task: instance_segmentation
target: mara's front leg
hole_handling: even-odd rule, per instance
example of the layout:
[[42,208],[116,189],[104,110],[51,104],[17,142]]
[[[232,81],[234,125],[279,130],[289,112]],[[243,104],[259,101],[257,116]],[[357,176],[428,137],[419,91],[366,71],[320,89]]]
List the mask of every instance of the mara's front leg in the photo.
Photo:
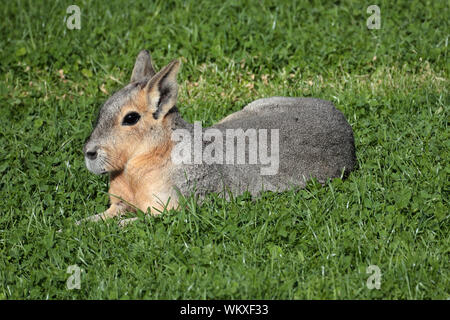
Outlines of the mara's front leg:
[[[167,210],[178,207],[178,200],[176,192],[171,193],[165,192],[161,192],[156,194],[152,194],[150,197],[146,196],[141,199],[138,197],[136,197],[137,204],[139,209],[145,213],[150,212],[151,215],[158,215]],[[123,227],[137,220],[137,216],[132,218],[122,219],[119,222],[119,226]]]
[[136,194],[136,201],[137,207],[145,213],[150,212],[151,215],[158,215],[165,211],[173,208],[177,208],[178,204],[178,196],[176,192],[170,187],[163,186],[159,185],[152,185],[151,187],[147,186],[147,188],[140,193]]
[[117,201],[119,202],[112,203],[108,209],[102,213],[93,215],[86,218],[80,220],[76,222],[77,226],[83,222],[88,221],[98,222],[96,221],[104,220],[118,216],[120,216],[127,212],[135,210],[123,202],[121,201]]
[[133,193],[127,181],[126,177],[122,173],[117,175],[111,175],[110,180],[110,186],[109,190],[110,200],[111,205],[105,212],[88,217],[78,221],[77,224],[78,226],[81,222],[88,221],[97,221],[104,220],[115,217],[120,216],[127,212],[133,212],[136,210],[129,204],[133,204],[134,200]]

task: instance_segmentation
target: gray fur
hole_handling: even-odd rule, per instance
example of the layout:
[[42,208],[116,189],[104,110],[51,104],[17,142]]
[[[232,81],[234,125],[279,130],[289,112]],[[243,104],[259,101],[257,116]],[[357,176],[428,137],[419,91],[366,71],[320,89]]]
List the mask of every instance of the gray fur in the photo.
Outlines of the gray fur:
[[[196,194],[202,196],[210,192],[217,192],[230,191],[234,194],[240,194],[247,190],[253,195],[258,195],[262,190],[279,191],[284,191],[292,187],[304,187],[308,180],[315,177],[321,184],[331,178],[340,177],[342,173],[347,174],[354,169],[356,162],[353,131],[343,115],[331,102],[319,99],[305,98],[272,97],[254,101],[239,111],[230,115],[212,127],[218,129],[222,132],[229,128],[279,129],[279,174],[262,176],[260,172],[260,165],[244,164],[245,165],[210,164],[193,165],[182,164],[177,167],[173,176],[176,188],[183,194],[189,194],[195,189]],[[176,128],[184,127],[193,132],[193,125],[185,122],[178,116]]]

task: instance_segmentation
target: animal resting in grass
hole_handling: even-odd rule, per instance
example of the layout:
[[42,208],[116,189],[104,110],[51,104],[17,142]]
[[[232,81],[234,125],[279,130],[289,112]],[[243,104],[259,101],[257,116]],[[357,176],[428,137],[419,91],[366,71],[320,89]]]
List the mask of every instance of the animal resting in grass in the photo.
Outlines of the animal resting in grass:
[[[176,107],[178,87],[176,77],[180,64],[176,59],[158,72],[154,70],[149,53],[143,49],[137,57],[129,84],[111,96],[100,109],[98,121],[84,148],[85,162],[88,170],[96,174],[110,174],[110,208],[103,213],[92,216],[90,220],[106,219],[138,209],[156,214],[163,210],[177,207],[179,196],[194,193],[201,198],[212,192],[222,193],[226,198],[230,193],[236,195],[248,191],[253,195],[269,190],[279,192],[295,187],[304,187],[309,179],[314,178],[322,184],[331,178],[344,176],[354,169],[356,162],[353,131],[343,115],[331,102],[312,98],[273,97],[256,100],[209,128],[200,129],[200,135],[204,134],[200,147],[200,157],[212,145],[223,144],[223,148],[217,148],[209,161],[179,161],[175,154],[180,151],[198,153],[198,147],[188,144],[197,138],[196,126],[183,120]],[[254,157],[255,146],[238,149],[239,137],[232,137],[232,142],[218,141],[217,136],[226,136],[231,131],[241,133],[245,130],[244,134],[259,131],[257,155],[262,155],[263,139],[270,130],[272,138],[271,153],[278,152],[274,171],[268,174],[261,174],[268,165]],[[235,146],[235,154],[223,156],[228,161],[221,161],[219,151],[231,146]],[[188,133],[192,139],[184,139],[177,142],[173,137],[176,132]],[[248,134],[239,142],[256,141],[254,135]],[[216,135],[216,139],[207,138],[207,131]],[[251,158],[247,164],[241,160]]]

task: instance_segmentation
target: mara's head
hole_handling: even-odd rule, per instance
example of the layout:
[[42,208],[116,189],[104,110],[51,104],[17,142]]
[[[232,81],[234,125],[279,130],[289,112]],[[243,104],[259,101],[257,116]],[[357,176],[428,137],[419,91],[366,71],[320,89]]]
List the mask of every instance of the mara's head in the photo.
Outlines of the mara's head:
[[176,110],[177,88],[176,76],[180,66],[179,60],[175,60],[158,72],[154,71],[149,53],[143,49],[137,57],[129,84],[111,96],[101,108],[96,126],[83,148],[87,169],[96,174],[122,171],[129,159],[138,154],[158,146],[166,137],[166,128],[165,117]]

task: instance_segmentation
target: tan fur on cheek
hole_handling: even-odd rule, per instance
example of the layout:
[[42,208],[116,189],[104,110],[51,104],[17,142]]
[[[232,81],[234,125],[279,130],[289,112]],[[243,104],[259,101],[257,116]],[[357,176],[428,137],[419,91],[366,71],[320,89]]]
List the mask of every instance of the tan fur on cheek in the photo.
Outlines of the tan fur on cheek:
[[166,165],[170,158],[171,151],[173,147],[173,141],[169,140],[155,147],[149,152],[144,153],[130,160],[127,167],[130,173],[134,171],[141,171],[143,170],[148,171],[152,171],[157,170],[161,167]]
[[111,172],[115,172],[122,171],[126,164],[127,160],[129,156],[129,145],[124,143],[117,144],[112,142],[110,146],[105,146],[104,149],[107,155],[107,170]]

